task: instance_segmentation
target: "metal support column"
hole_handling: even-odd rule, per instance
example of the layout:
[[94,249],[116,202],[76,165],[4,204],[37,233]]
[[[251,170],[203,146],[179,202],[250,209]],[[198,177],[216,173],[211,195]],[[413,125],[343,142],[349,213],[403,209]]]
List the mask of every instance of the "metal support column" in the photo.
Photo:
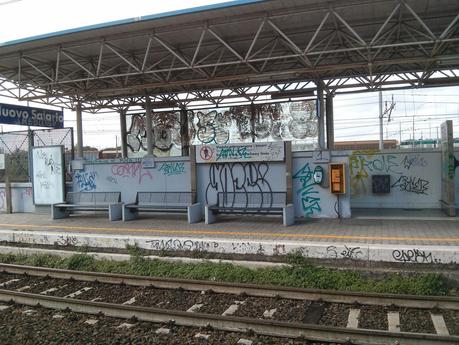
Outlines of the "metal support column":
[[189,156],[190,152],[190,140],[189,136],[188,117],[188,112],[184,107],[180,112],[180,125],[181,145],[182,145],[181,154],[183,156]]
[[252,103],[250,107],[251,113],[251,118],[250,122],[251,134],[252,142],[253,144],[256,140],[255,124],[256,118],[256,106]]
[[12,213],[12,196],[11,183],[9,174],[6,169],[5,182],[5,207],[5,213],[10,214]]
[[317,94],[318,110],[317,114],[318,118],[318,140],[319,148],[323,150],[324,149],[326,149],[325,140],[325,112],[324,91],[322,83],[323,82],[317,82]]
[[330,151],[334,149],[334,112],[333,99],[334,95],[328,94],[326,98],[326,123],[327,143],[327,147]]
[[146,121],[147,147],[147,155],[152,157],[153,153],[153,139],[152,118],[152,111],[151,104],[149,96],[146,96],[145,108],[146,112],[145,121]]
[[190,157],[190,178],[192,201],[193,204],[197,202],[197,177],[196,150],[196,146],[190,146],[190,151],[189,149]]
[[383,102],[382,91],[379,91],[379,129],[380,133],[379,144],[379,150],[383,150],[384,148],[383,129],[383,121],[384,117],[383,110]]
[[77,137],[76,158],[77,159],[83,159],[83,139],[82,118],[82,114],[81,105],[79,102],[76,107],[76,121]]
[[121,148],[122,158],[128,158],[127,151],[127,137],[126,118],[126,113],[127,109],[121,109],[119,113],[120,117],[120,123],[121,143]]
[[284,144],[285,156],[285,160],[286,182],[286,203],[288,204],[292,204],[293,202],[293,181],[292,172],[293,168],[292,147],[292,142],[287,140]]

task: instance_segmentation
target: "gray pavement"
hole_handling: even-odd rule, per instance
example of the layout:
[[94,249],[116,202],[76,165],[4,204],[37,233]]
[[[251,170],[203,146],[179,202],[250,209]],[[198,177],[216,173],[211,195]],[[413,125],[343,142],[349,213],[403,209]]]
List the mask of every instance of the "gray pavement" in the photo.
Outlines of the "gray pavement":
[[110,222],[104,214],[81,214],[58,220],[51,220],[49,215],[29,214],[0,214],[0,230],[11,230],[72,233],[117,234],[122,235],[190,237],[204,239],[238,239],[282,241],[358,243],[373,244],[389,244],[451,246],[459,246],[459,219],[445,217],[437,210],[408,211],[398,210],[385,210],[381,211],[369,210],[356,210],[352,219],[312,219],[299,221],[293,226],[283,228],[281,217],[255,216],[220,216],[217,223],[210,225],[202,223],[188,224],[185,216],[173,214],[146,214],[131,222]]

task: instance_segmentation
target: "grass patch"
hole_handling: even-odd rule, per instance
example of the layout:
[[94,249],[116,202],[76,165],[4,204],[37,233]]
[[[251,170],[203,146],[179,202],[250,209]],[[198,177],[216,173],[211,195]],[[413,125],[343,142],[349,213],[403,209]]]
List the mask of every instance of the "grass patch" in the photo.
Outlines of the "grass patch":
[[250,269],[226,263],[213,263],[209,262],[195,263],[174,263],[158,260],[152,260],[142,257],[137,250],[132,249],[130,261],[119,262],[104,260],[97,260],[83,253],[74,255],[68,258],[61,258],[50,255],[35,255],[31,256],[17,255],[0,255],[0,262],[6,263],[75,270],[129,274],[147,276],[192,279],[214,281],[246,283],[292,287],[326,289],[351,291],[423,295],[450,295],[451,291],[448,281],[442,274],[425,274],[403,275],[395,273],[387,273],[381,278],[368,277],[364,273],[348,270],[336,270],[311,265],[305,260],[296,255],[289,257],[292,267]]

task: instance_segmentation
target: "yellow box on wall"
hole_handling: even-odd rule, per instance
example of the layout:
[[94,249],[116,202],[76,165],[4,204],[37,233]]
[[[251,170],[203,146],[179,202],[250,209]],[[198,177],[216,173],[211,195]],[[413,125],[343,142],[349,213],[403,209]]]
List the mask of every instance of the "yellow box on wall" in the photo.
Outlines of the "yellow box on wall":
[[331,163],[330,162],[329,167],[330,192],[334,194],[344,194],[346,193],[345,170],[345,164],[343,163]]

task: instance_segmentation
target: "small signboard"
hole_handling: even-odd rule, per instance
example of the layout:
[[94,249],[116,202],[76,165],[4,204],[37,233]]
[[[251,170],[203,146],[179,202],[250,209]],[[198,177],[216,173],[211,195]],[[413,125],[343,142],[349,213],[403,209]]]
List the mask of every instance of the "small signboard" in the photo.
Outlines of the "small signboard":
[[345,185],[345,164],[343,163],[330,163],[329,167],[330,175],[330,192],[334,194],[345,194],[346,190]]
[[155,167],[155,157],[153,156],[147,156],[143,158],[142,159],[141,161],[142,169],[154,169]]
[[236,144],[214,145],[203,145],[197,146],[196,153],[196,163],[216,163],[239,162],[268,161],[284,161],[285,155],[283,142],[266,142],[264,143],[246,143]]
[[29,107],[7,104],[0,103],[0,123],[6,124],[27,126],[48,127],[58,129],[63,128],[64,122],[64,118],[63,111],[59,111],[39,108]]
[[4,170],[5,168],[5,154],[0,154],[0,170]]

